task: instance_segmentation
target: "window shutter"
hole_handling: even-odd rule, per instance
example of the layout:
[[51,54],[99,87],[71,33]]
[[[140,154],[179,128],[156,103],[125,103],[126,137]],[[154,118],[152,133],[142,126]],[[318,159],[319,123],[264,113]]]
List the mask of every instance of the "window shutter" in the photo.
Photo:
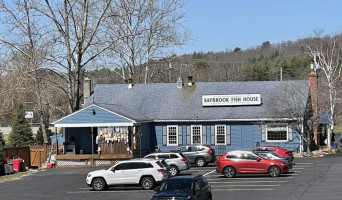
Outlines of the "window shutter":
[[211,138],[211,145],[215,145],[215,126],[211,126],[211,134],[210,132]]
[[266,125],[261,125],[261,141],[264,142],[266,141]]
[[166,146],[167,144],[167,127],[165,126],[163,126],[163,133],[162,142],[163,146]]
[[182,144],[183,139],[182,138],[182,126],[178,126],[178,145],[182,145],[183,143]]
[[288,138],[289,142],[292,142],[293,140],[293,129],[289,127],[288,128]]
[[227,125],[226,128],[226,144],[229,145],[231,144],[231,138],[230,129],[230,125]]
[[190,131],[191,127],[189,126],[187,126],[187,134],[186,132],[187,136],[187,144],[191,144],[191,129]]
[[202,144],[207,144],[206,131],[206,126],[202,126]]

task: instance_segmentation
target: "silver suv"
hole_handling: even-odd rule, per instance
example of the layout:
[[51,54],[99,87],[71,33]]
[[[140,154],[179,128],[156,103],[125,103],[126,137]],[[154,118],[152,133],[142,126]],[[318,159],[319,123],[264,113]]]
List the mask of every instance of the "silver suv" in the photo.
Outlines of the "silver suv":
[[94,190],[98,191],[107,189],[107,187],[115,185],[141,185],[142,189],[148,190],[152,189],[156,184],[161,182],[168,178],[168,173],[165,169],[165,165],[161,164],[159,160],[153,159],[130,159],[132,160],[122,161],[116,164],[108,169],[98,170],[89,172],[86,178],[86,182],[88,186],[93,187]]
[[181,152],[188,158],[190,163],[192,164],[196,164],[198,167],[202,167],[207,165],[209,163],[215,163],[216,158],[215,154],[215,150],[208,145],[187,145],[185,146],[180,146],[175,149],[171,150],[171,152]]
[[165,152],[155,152],[157,153],[152,153],[145,156],[144,158],[164,159],[165,159],[165,162],[169,165],[170,169],[170,171],[169,171],[171,176],[175,176],[179,174],[180,172],[181,171],[189,169],[190,167],[188,159],[181,153],[173,152],[175,153]]

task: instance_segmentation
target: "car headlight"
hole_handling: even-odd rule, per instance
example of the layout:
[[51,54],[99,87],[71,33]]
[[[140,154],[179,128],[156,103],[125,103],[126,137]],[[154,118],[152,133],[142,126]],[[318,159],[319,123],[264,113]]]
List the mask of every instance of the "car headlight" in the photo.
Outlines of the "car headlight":
[[282,166],[287,166],[289,164],[285,163],[281,163]]
[[91,173],[88,173],[87,177],[91,177]]

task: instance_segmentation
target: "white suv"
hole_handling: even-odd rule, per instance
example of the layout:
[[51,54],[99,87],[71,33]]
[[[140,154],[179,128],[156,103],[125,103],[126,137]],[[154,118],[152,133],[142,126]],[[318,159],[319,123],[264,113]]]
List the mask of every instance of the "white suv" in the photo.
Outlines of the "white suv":
[[86,180],[87,185],[98,191],[107,189],[107,187],[115,185],[141,185],[142,189],[149,190],[153,188],[155,184],[160,183],[168,178],[168,173],[165,169],[164,165],[159,162],[161,161],[154,159],[130,159],[132,160],[122,161],[107,169],[93,171],[88,173]]
[[188,160],[182,153],[164,152],[155,152],[157,153],[152,153],[145,156],[144,158],[150,158],[161,159],[165,159],[165,161],[169,166],[170,169],[169,170],[171,176],[175,176],[179,174],[180,172],[181,171],[186,170],[190,168],[190,165]]

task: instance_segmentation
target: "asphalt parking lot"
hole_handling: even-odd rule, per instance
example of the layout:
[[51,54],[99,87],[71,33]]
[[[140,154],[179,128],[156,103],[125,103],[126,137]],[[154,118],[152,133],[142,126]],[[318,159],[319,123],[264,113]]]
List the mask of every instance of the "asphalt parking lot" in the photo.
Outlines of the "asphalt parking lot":
[[[341,188],[342,182],[342,154],[318,158],[295,158],[295,164],[290,173],[279,176],[281,177],[272,178],[266,175],[239,175],[235,178],[229,179],[224,177],[220,174],[216,173],[214,164],[202,168],[194,167],[180,174],[198,174],[205,175],[212,188],[213,199],[252,199],[256,200],[279,199],[294,200],[301,199],[305,200],[334,199],[342,199],[342,192]],[[105,191],[98,192],[94,191],[85,184],[85,179],[88,172],[99,168],[56,168],[43,171],[36,172],[31,175],[23,177],[21,179],[0,183],[0,191],[1,199],[79,199],[85,200],[90,199],[107,199],[148,200],[154,194],[153,190],[148,191],[142,190],[138,187],[112,187]]]

